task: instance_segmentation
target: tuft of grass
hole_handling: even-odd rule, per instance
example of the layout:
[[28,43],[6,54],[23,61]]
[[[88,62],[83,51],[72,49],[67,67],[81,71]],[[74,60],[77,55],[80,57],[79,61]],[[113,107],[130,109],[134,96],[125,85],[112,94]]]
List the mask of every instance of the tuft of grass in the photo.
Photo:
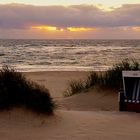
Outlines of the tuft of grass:
[[73,80],[69,82],[69,87],[64,93],[64,97],[67,97],[75,94],[78,93],[82,92],[85,88],[85,85],[83,81],[81,80]]
[[140,63],[135,60],[132,60],[126,59],[118,63],[113,65],[112,68],[108,69],[107,71],[98,73],[96,72],[90,72],[86,80],[74,81],[70,82],[68,89],[65,93],[64,95],[66,96],[70,96],[74,94],[79,93],[88,89],[92,87],[97,86],[109,88],[118,90],[119,89],[122,87],[122,71],[125,70],[136,71],[140,70]]
[[3,66],[1,70],[0,71],[0,110],[8,109],[14,107],[19,106],[23,106],[36,112],[49,114],[53,114],[53,112],[55,108],[55,104],[49,93],[48,89],[47,89],[40,85],[36,84],[36,83],[26,79],[24,75],[22,73],[18,72],[17,72],[12,68],[7,67],[9,66]]
[[95,85],[96,85],[97,82],[98,84],[99,78],[99,74],[98,76],[97,72],[90,72],[85,82],[85,88],[87,89]]

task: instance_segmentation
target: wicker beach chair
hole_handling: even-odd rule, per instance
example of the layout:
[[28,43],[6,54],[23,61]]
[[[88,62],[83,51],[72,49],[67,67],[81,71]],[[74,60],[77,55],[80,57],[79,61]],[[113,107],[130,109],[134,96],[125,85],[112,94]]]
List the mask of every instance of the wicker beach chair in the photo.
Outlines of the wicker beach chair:
[[123,90],[119,91],[119,110],[122,111],[123,111],[140,112],[140,71],[124,71],[122,72],[123,84]]

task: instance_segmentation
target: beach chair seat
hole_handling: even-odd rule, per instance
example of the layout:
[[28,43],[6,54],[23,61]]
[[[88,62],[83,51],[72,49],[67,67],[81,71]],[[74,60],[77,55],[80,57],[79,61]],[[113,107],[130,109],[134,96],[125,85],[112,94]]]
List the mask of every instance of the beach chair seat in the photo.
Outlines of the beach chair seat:
[[140,71],[124,71],[122,72],[123,84],[123,90],[119,91],[119,110],[121,111],[125,111],[140,112]]

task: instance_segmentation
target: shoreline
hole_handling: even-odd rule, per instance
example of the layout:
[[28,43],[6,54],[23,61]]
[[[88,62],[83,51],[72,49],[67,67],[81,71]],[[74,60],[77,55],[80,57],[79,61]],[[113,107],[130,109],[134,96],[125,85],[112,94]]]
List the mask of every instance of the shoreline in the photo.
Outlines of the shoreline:
[[36,72],[51,71],[104,71],[108,70],[111,66],[105,66],[107,65],[101,66],[69,66],[71,65],[67,66],[51,66],[47,65],[49,66],[43,65],[38,65],[32,66],[28,65],[30,66],[13,66],[11,67],[20,72]]

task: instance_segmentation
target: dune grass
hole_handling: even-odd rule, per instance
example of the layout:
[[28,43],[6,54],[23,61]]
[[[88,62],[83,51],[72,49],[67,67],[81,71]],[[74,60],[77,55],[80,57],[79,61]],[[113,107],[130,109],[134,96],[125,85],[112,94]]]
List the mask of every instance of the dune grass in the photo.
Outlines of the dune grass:
[[67,90],[65,91],[63,95],[65,96],[63,97],[67,97],[70,96],[79,92],[82,92],[85,88],[84,82],[81,80],[71,80],[73,81],[69,81],[69,86]]
[[71,81],[68,88],[67,92],[65,92],[65,97],[70,96],[74,94],[76,94],[88,89],[95,86],[100,86],[101,88],[104,87],[112,89],[119,90],[122,86],[122,71],[125,70],[131,70],[135,71],[140,70],[140,63],[135,60],[132,60],[126,59],[121,62],[113,65],[112,68],[111,68],[104,72],[90,72],[86,79],[86,80],[75,81]]
[[99,76],[99,83],[101,86],[105,86],[111,88],[118,89],[122,87],[122,71],[124,70],[135,71],[140,70],[140,65],[136,60],[132,60],[126,59],[121,62],[113,65],[113,67],[111,68],[103,74]]
[[47,89],[40,85],[36,84],[36,83],[26,79],[24,75],[22,73],[18,72],[17,73],[14,69],[7,67],[9,66],[4,66],[0,71],[0,110],[3,110],[19,106],[23,106],[27,108],[39,113],[53,114],[53,112],[55,108],[55,104],[49,93],[48,89]]

